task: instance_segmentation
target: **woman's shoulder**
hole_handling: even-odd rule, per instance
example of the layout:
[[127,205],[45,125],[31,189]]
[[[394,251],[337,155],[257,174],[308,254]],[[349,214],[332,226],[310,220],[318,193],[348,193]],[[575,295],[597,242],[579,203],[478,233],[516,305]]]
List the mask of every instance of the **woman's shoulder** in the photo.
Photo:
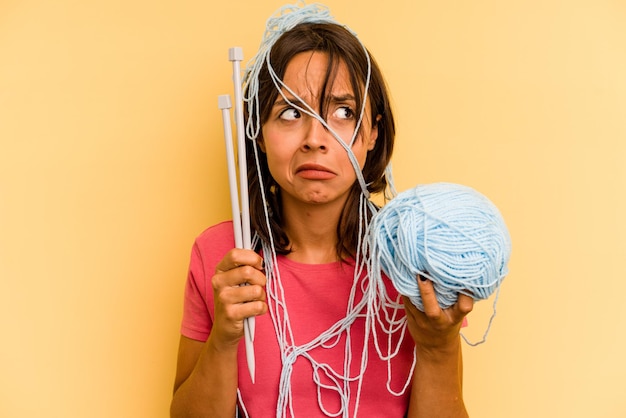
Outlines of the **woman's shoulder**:
[[210,240],[216,238],[221,238],[225,239],[230,238],[234,240],[233,223],[230,219],[226,221],[223,221],[208,227],[198,235],[197,240],[202,241]]
[[234,239],[233,224],[231,220],[218,223],[211,226],[206,229],[197,236],[195,240],[195,245],[201,253],[218,254],[221,256],[234,247]]

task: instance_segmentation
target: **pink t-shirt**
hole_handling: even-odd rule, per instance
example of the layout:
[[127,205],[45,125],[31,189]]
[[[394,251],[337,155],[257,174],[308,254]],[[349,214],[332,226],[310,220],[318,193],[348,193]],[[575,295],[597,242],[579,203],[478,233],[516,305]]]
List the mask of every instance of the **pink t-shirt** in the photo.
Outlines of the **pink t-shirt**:
[[[301,264],[279,255],[278,262],[288,313],[296,344],[302,344],[312,340],[346,315],[346,308],[354,277],[354,263],[349,261],[317,265]],[[213,295],[211,281],[216,265],[234,245],[232,222],[223,222],[204,231],[197,239],[193,248],[185,294],[184,312],[181,331],[184,336],[206,342],[213,323]],[[410,385],[399,397],[388,390],[388,365],[392,366],[389,387],[395,392],[400,392],[410,378],[414,347],[413,342],[407,331],[401,343],[399,353],[389,362],[380,359],[370,335],[366,370],[364,374],[357,415],[370,418],[382,417],[389,418],[405,416],[409,404]],[[247,368],[243,337],[240,343],[238,361],[239,387],[244,405],[251,418],[275,416],[282,364],[276,335],[270,314],[256,317],[256,330],[254,343],[256,366],[256,383],[252,384]],[[340,397],[332,390],[322,389],[318,398],[318,385],[314,383],[314,376],[327,379],[323,373],[315,373],[311,362],[304,357],[299,357],[294,364],[291,379],[294,417],[327,417],[320,408],[319,403],[331,414],[340,410]],[[345,359],[345,333],[341,340],[331,348],[316,348],[308,352],[318,364],[329,364],[335,371],[342,372]],[[351,327],[352,377],[359,374],[365,327],[365,320],[359,317]],[[356,380],[350,384],[349,416],[353,415],[358,388]],[[398,294],[390,283],[386,281],[387,292],[394,301]],[[386,334],[380,333],[379,344],[386,353],[387,347]],[[399,331],[393,338],[394,347],[400,338]],[[405,315],[402,309],[397,315]]]

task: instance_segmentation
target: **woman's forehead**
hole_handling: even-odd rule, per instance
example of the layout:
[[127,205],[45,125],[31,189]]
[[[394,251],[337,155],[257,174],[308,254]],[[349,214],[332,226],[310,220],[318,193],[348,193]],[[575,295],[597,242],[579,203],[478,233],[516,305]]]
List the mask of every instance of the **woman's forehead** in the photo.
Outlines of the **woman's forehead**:
[[[343,60],[339,60],[335,68],[331,72],[331,77],[328,79],[328,73],[329,59],[327,53],[316,51],[296,54],[288,63],[283,78],[284,84],[292,90],[300,97],[308,101],[319,99],[321,94],[337,97],[355,97],[351,82],[351,78],[346,64]],[[322,92],[322,88],[330,88],[329,91]]]

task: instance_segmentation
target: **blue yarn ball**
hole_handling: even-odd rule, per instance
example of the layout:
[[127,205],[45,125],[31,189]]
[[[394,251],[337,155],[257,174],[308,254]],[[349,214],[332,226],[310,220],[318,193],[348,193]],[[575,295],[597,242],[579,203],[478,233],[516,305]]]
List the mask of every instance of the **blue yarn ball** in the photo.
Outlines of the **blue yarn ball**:
[[475,300],[487,299],[498,287],[508,272],[507,266],[511,250],[511,239],[503,218],[495,205],[487,198],[470,187],[449,183],[423,184],[401,193],[387,203],[373,218],[370,231],[370,250],[374,261],[390,279],[398,292],[408,297],[419,310],[424,310],[417,283],[417,274],[430,279],[433,283],[439,305],[444,309],[454,305],[460,292],[470,296]]

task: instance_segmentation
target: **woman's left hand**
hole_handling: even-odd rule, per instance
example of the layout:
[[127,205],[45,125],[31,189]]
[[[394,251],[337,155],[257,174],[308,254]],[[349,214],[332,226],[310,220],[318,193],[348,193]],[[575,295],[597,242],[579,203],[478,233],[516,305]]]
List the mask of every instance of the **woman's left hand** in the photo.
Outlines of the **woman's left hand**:
[[458,346],[459,332],[465,317],[473,308],[473,299],[469,296],[460,293],[456,303],[448,308],[442,310],[437,300],[432,282],[422,277],[418,277],[417,280],[424,310],[423,312],[419,310],[411,303],[409,298],[403,296],[409,331],[416,345],[418,352],[424,352],[434,354],[439,351]]

